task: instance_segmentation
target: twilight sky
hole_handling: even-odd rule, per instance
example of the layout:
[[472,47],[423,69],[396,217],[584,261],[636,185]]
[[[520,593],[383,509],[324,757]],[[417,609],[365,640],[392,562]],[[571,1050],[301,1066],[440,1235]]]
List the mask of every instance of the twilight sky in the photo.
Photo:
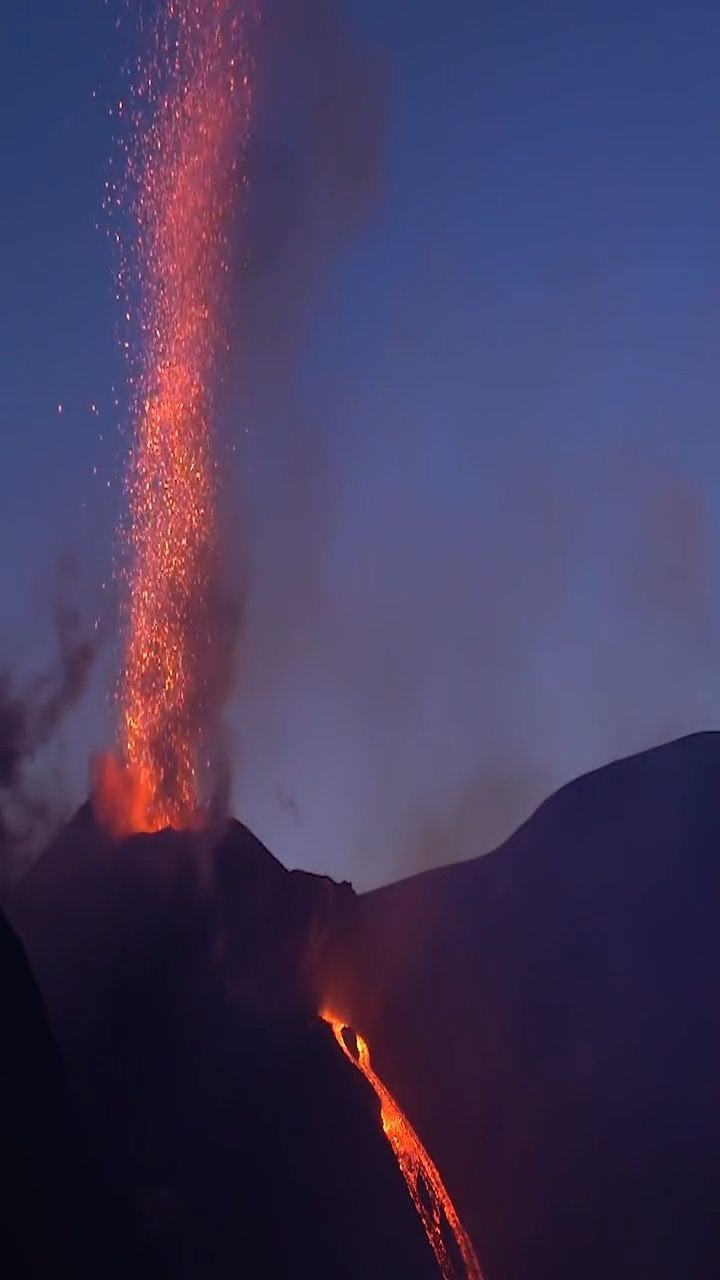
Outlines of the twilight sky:
[[[227,576],[245,600],[237,683],[229,715],[235,810],[284,861],[371,886],[426,866],[486,852],[560,783],[613,757],[719,721],[717,558],[720,547],[720,440],[717,432],[720,186],[720,13],[709,1],[595,4],[405,0],[269,0],[257,59],[258,125],[250,162],[251,192],[234,234],[249,265],[233,287],[231,352],[216,425],[227,520]],[[122,365],[116,345],[110,245],[98,225],[114,129],[107,109],[123,92],[121,69],[133,41],[116,2],[38,0],[9,8],[0,45],[0,352],[2,662],[20,682],[51,660],[50,602],[71,557],[75,595],[108,636],[90,688],[42,765],[69,805],[86,796],[88,755],[113,736],[106,696],[114,668],[112,554],[124,451]]]

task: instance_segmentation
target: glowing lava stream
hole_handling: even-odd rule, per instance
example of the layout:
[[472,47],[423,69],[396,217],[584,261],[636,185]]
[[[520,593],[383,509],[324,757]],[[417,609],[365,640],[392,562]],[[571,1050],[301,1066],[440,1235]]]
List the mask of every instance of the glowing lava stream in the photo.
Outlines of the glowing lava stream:
[[251,90],[244,27],[249,7],[236,0],[158,0],[157,18],[150,32],[149,53],[139,63],[137,84],[117,113],[131,122],[125,185],[109,189],[109,203],[129,210],[133,235],[126,249],[118,232],[123,260],[117,283],[130,333],[127,341],[135,434],[125,482],[128,516],[122,527],[125,658],[119,689],[118,756],[104,760],[97,783],[99,814],[116,833],[195,825],[203,802],[204,771],[208,766],[208,682],[212,668],[211,599],[216,557],[215,499],[216,475],[212,444],[212,389],[215,357],[223,341],[220,313],[228,267],[227,223],[250,122]]
[[[331,1012],[324,1011],[320,1017],[331,1026],[337,1042],[345,1055],[368,1081],[380,1101],[382,1126],[421,1220],[444,1280],[458,1280],[458,1272],[450,1252],[444,1231],[445,1224],[454,1238],[467,1280],[483,1280],[479,1263],[470,1240],[461,1223],[452,1201],[439,1173],[418,1136],[384,1084],[373,1070],[367,1043]],[[357,1059],[351,1052],[345,1040],[345,1031],[355,1036],[358,1053]]]

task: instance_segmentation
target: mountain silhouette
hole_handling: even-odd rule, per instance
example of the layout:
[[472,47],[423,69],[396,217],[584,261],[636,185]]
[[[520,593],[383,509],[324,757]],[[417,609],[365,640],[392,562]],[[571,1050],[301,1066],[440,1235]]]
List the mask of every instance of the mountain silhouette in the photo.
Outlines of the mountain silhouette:
[[[163,833],[113,844],[98,830],[86,806],[40,858],[7,907],[24,944],[53,1030],[15,940],[1,952],[2,980],[15,991],[7,1020],[14,1043],[33,1043],[40,1074],[25,1089],[22,1159],[52,1186],[72,1158],[48,1163],[47,1152],[77,1149],[92,1192],[108,1254],[121,1239],[134,1272],[152,1277],[437,1277],[436,1265],[380,1125],[378,1102],[317,1015],[329,1003],[372,1047],[373,1064],[426,1144],[472,1238],[487,1280],[714,1277],[720,1274],[718,1159],[720,1148],[720,862],[720,735],[704,733],[614,764],[563,788],[494,853],[361,896],[331,880],[285,869],[244,826],[233,822],[212,835]],[[53,1137],[69,1112],[74,1136]],[[70,1104],[61,1102],[63,1072]]]
[[246,828],[231,822],[218,838],[166,832],[113,844],[96,828],[88,807],[80,812],[24,880],[10,908],[33,965],[62,1054],[83,1154],[105,1220],[109,1253],[121,1239],[133,1273],[151,1277],[252,1277],[411,1276],[436,1280],[434,1258],[381,1128],[377,1099],[334,1042],[331,1030],[319,1019],[312,977],[314,955],[335,901],[352,892],[319,877],[287,872]]
[[499,850],[474,861],[435,870],[356,899],[341,924],[330,967],[332,999],[372,1042],[376,1064],[417,1125],[440,1168],[473,1239],[488,1280],[592,1280],[600,1276],[709,1279],[720,1275],[720,1185],[716,1176],[720,1135],[720,733],[687,738],[603,768],[558,791]]

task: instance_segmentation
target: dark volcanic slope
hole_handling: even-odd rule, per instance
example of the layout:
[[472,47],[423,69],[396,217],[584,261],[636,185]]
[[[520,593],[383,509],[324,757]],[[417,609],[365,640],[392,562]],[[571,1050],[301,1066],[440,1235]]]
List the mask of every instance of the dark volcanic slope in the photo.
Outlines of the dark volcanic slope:
[[245,828],[232,823],[220,841],[204,847],[200,838],[166,833],[113,845],[99,833],[84,810],[29,874],[11,907],[50,1013],[72,1089],[85,1155],[105,1217],[107,1261],[123,1239],[132,1260],[123,1273],[180,1280],[276,1280],[331,1277],[437,1280],[432,1255],[380,1126],[377,1101],[316,1016],[317,1002],[310,979],[317,943],[346,891],[320,878],[287,872]]
[[95,1185],[119,1238],[134,1252],[132,1273],[172,1277],[355,1277],[432,1280],[435,1266],[379,1125],[377,1103],[314,1014],[325,997],[367,1037],[377,1067],[429,1147],[473,1237],[488,1280],[715,1280],[720,1273],[720,787],[720,735],[701,735],[611,766],[564,788],[496,853],[357,898],[347,886],[286,870],[243,828],[233,823],[218,844],[168,833],[115,846],[102,839],[84,810],[28,876],[11,911],[45,998],[73,1089]]
[[19,941],[0,914],[0,1227],[0,1273],[15,1280],[49,1274],[72,1264],[77,1277],[94,1274],[91,1234],[85,1229],[90,1202],[89,1187],[83,1183],[74,1131],[63,1084],[60,1061],[38,990]]
[[346,914],[333,967],[335,999],[369,1038],[377,1064],[428,1143],[474,1237],[488,1280],[674,1279],[716,1280],[720,1267],[720,735],[706,733],[624,761],[579,780],[554,796],[498,851],[477,861],[435,871],[364,897]]

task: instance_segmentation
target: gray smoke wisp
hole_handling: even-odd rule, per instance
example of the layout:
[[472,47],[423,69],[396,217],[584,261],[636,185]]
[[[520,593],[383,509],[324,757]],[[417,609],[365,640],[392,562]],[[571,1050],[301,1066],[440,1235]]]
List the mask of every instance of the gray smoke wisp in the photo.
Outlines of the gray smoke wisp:
[[8,672],[0,672],[0,876],[6,880],[18,875],[63,815],[60,795],[61,781],[56,771],[49,768],[37,768],[39,757],[57,733],[69,712],[76,706],[84,693],[99,646],[99,632],[88,629],[79,608],[65,599],[56,599],[53,610],[55,658],[50,668],[18,688]]
[[369,388],[359,383],[368,365],[345,350],[374,335],[347,297],[348,329],[345,333],[345,272],[383,218],[392,106],[388,69],[351,24],[348,6],[326,0],[277,0],[266,8],[258,44],[257,107],[244,234],[247,247],[234,320],[233,368],[226,389],[226,424],[239,456],[232,500],[243,521],[235,534],[246,592],[234,740],[234,808],[285,861],[351,877],[361,889],[437,863],[480,855],[501,841],[556,787],[610,759],[713,724],[717,714],[716,540],[702,487],[671,447],[645,448],[581,419],[566,426],[578,447],[562,452],[552,415],[569,415],[562,388],[549,377],[551,342],[563,339],[556,317],[548,316],[547,348],[533,344],[544,317],[506,313],[482,294],[481,265],[493,248],[479,235],[466,269],[479,278],[466,351],[449,351],[443,328],[459,284],[445,279],[450,250],[435,222],[393,302],[392,325],[377,316],[383,372]]

